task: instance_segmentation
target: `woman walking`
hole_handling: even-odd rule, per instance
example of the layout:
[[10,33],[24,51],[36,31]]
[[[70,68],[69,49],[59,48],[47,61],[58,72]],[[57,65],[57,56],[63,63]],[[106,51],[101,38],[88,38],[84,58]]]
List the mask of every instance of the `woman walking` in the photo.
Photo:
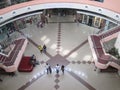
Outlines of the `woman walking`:
[[64,73],[64,67],[66,66],[62,65],[61,68],[63,75]]

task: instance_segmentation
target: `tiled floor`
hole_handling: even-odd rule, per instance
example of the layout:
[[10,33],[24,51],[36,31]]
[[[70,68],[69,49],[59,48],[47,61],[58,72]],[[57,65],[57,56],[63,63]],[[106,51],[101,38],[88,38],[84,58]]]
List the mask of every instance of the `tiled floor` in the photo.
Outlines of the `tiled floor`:
[[[117,73],[101,73],[97,71],[94,71],[94,63],[93,63],[91,50],[90,50],[88,41],[87,40],[88,35],[95,33],[96,33],[100,30],[83,24],[79,24],[73,23],[73,18],[72,16],[68,16],[66,17],[53,17],[49,19],[50,23],[46,24],[43,28],[37,28],[34,24],[21,31],[26,36],[29,38],[30,42],[27,47],[25,52],[24,55],[29,56],[33,54],[35,54],[37,58],[37,59],[40,63],[40,65],[37,65],[32,72],[26,72],[28,73],[20,72],[16,71],[16,76],[13,77],[9,76],[5,76],[1,75],[0,78],[2,78],[4,82],[0,82],[0,90],[120,90],[120,78]],[[65,73],[60,72],[58,76],[54,70],[54,66],[58,63],[61,65],[64,64],[66,69]],[[45,62],[47,62],[52,66],[53,70],[52,74],[47,75],[45,71]],[[44,45],[42,44],[46,44],[47,48],[47,53],[42,53],[42,55],[37,47],[37,45]]]

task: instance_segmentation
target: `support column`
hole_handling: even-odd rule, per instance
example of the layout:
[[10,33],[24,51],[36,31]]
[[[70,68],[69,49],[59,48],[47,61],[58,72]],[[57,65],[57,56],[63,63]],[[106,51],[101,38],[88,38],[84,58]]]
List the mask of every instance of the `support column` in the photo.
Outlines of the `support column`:
[[108,19],[105,24],[104,30],[108,30],[109,23]]
[[19,29],[17,25],[16,21],[12,22],[14,23],[14,26],[16,30],[20,30]]
[[118,70],[118,74],[120,77],[120,70]]
[[7,4],[10,5],[11,5],[11,0],[6,0]]
[[120,57],[120,32],[119,34],[114,45],[117,50],[118,50],[119,55]]
[[47,10],[45,8],[43,11],[43,15],[47,15]]

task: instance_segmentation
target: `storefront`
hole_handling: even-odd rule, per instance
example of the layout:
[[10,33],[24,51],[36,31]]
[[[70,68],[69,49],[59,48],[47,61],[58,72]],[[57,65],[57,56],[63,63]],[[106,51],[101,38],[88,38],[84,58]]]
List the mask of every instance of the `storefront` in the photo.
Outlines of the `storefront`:
[[[41,21],[41,13],[43,13],[45,15],[49,15],[49,14],[53,15],[62,16],[66,16],[68,15],[75,16],[76,19],[80,21],[78,22],[86,25],[87,25],[91,27],[93,27],[104,30],[108,30],[118,25],[115,23],[111,20],[111,21],[102,17],[92,14],[84,12],[78,11],[74,9],[49,9],[47,10],[42,10],[45,12],[40,11],[42,12],[33,13],[29,15],[25,16],[20,16],[20,18],[18,19],[13,20],[9,23],[0,27],[0,33],[4,33],[2,35],[6,35],[8,32],[11,33],[15,31],[15,30],[19,30],[29,27],[31,25],[37,25],[37,23]],[[1,36],[3,37],[5,36]],[[22,17],[24,18],[21,18]]]
[[86,24],[86,25],[94,27],[100,29],[107,30],[116,26],[117,26],[117,24],[113,22],[112,21],[99,16],[92,14],[84,12],[77,11],[76,15],[78,20],[79,18],[80,20],[78,21],[81,21],[81,23]]

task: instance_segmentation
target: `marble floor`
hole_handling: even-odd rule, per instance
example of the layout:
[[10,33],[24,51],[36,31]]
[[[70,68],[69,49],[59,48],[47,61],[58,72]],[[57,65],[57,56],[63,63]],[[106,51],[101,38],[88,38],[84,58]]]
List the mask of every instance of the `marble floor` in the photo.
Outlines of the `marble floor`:
[[[95,67],[93,62],[92,55],[87,39],[90,34],[94,34],[98,32],[100,30],[83,24],[79,24],[72,22],[74,21],[72,16],[68,16],[62,17],[54,16],[49,19],[49,23],[47,24],[42,28],[37,28],[36,24],[28,25],[26,29],[20,30],[20,32],[16,32],[17,36],[21,35],[21,32],[24,37],[25,36],[29,39],[29,43],[24,53],[25,56],[30,56],[33,54],[35,55],[40,64],[35,67],[32,72],[20,72],[16,71],[16,75],[12,77],[10,76],[1,75],[0,78],[4,80],[0,83],[0,90],[120,90],[120,78],[117,73],[100,73],[98,70],[94,71]],[[56,74],[55,69],[56,64],[65,65],[65,71],[64,75],[60,70],[59,74]],[[41,54],[38,48],[38,45],[44,45],[44,43],[47,47],[47,52]],[[52,74],[47,74],[45,68],[46,62],[50,64],[52,67]]]

